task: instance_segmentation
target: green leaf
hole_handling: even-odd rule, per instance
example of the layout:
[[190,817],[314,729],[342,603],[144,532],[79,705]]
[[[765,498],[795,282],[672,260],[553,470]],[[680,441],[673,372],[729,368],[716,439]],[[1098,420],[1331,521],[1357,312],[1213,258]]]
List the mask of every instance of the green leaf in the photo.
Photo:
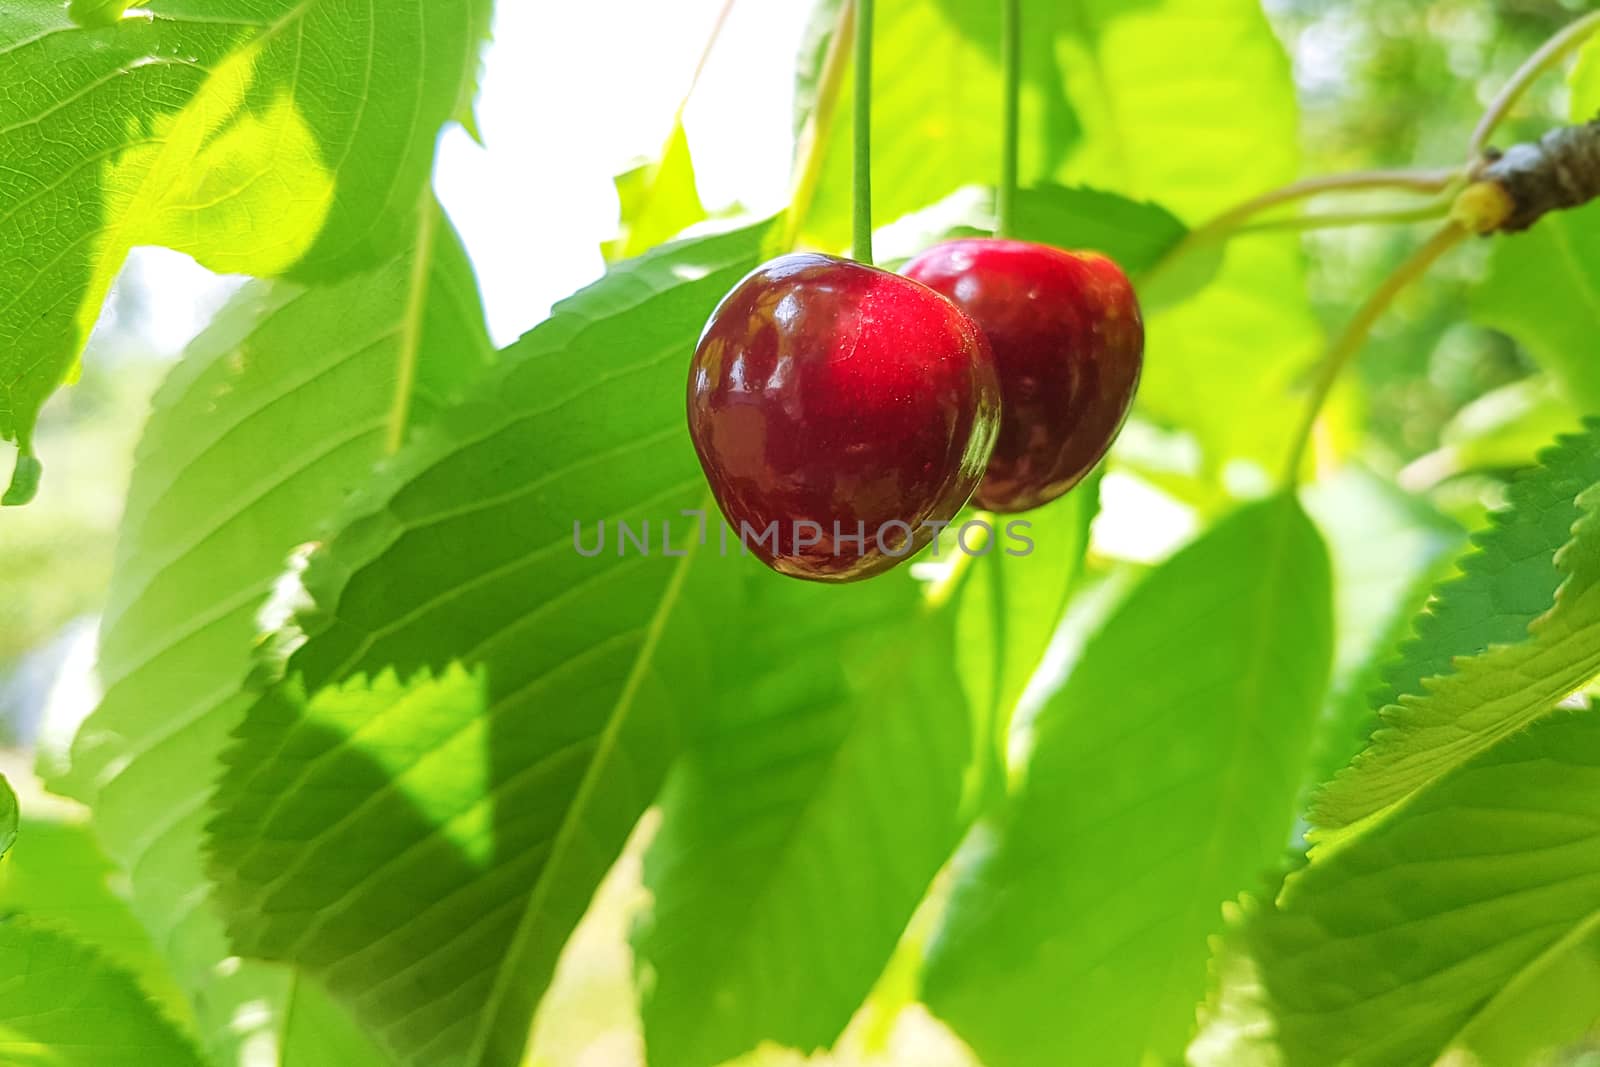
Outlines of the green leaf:
[[1487,277],[1472,295],[1472,310],[1475,320],[1511,335],[1559,382],[1574,405],[1587,413],[1600,411],[1600,287],[1600,203],[1550,214],[1525,233],[1495,238]]
[[1551,1065],[1567,1062],[1574,1046],[1581,1046],[1600,1022],[1600,956],[1600,916],[1591,916],[1589,921],[1573,931],[1540,960],[1515,976],[1481,1011],[1462,1032],[1455,1044],[1483,1067],[1523,1067],[1528,1064]]
[[1595,485],[1600,482],[1600,423],[1591,422],[1586,434],[1565,438],[1544,456],[1541,468],[1509,489],[1509,508],[1495,516],[1491,527],[1475,538],[1476,550],[1461,562],[1462,576],[1439,587],[1428,610],[1416,620],[1417,636],[1388,675],[1388,687],[1375,698],[1384,722],[1365,751],[1320,793],[1313,808],[1313,821],[1326,828],[1347,825],[1384,808],[1530,724],[1600,672],[1600,526],[1594,517]]
[[131,977],[112,966],[92,950],[47,927],[16,918],[0,919],[0,1058],[10,1067],[201,1067],[203,1061],[192,1046],[145,997]]
[[[725,649],[734,669],[714,681],[726,698],[713,704],[662,797],[663,820],[646,858],[645,883],[654,903],[635,935],[647,1049],[653,1064],[715,1064],[770,1040],[803,1049],[832,1045],[883,971],[913,912],[991,790],[1004,788],[1004,747],[1010,716],[1057,628],[1082,560],[1098,498],[1094,482],[1025,517],[1003,517],[987,541],[974,528],[963,535],[974,553],[957,596],[933,615],[919,608],[916,590],[892,579],[844,590],[783,583],[758,585],[735,632],[750,635]],[[949,537],[945,556],[961,549]]]
[[1465,1062],[1507,1067],[1539,1062],[1533,1051],[1577,1038],[1600,1014],[1582,992],[1595,989],[1595,931],[1600,928],[1600,856],[1594,849],[1594,827],[1600,823],[1600,718],[1583,712],[1544,721],[1434,782],[1342,844],[1313,853],[1313,863],[1287,883],[1276,905],[1251,916],[1247,931],[1287,1062],[1298,1067],[1424,1067],[1454,1045],[1472,1054]]
[[[1014,228],[1016,237],[1068,249],[1098,251],[1117,261],[1125,270],[1135,275],[1157,263],[1189,233],[1185,225],[1158,204],[1135,201],[1103,190],[1045,183],[1018,190]],[[996,227],[994,189],[986,187],[964,187],[930,207],[904,218],[886,232],[891,251],[904,244],[907,258],[934,242],[956,236],[987,235]]]
[[30,804],[30,812],[21,822],[18,842],[0,874],[0,915],[20,915],[68,936],[105,956],[110,963],[129,973],[168,1016],[192,1031],[193,1012],[150,938],[125,901],[110,888],[114,870],[84,822],[37,815]]
[[1182,270],[1171,271],[1161,286],[1145,285],[1143,279],[1175,252],[1189,234],[1187,226],[1163,206],[1087,187],[1039,186],[1018,191],[1014,223],[1017,236],[1062,248],[1095,250],[1112,258],[1134,279],[1147,312],[1193,295],[1211,282],[1222,264],[1222,252],[1216,248],[1187,255]]
[[1541,452],[1538,466],[1510,484],[1505,506],[1491,516],[1489,526],[1472,537],[1473,548],[1458,564],[1459,573],[1436,587],[1426,612],[1416,617],[1414,638],[1402,648],[1400,657],[1385,670],[1386,686],[1375,698],[1379,707],[1397,702],[1402,695],[1424,693],[1424,680],[1449,673],[1456,658],[1525,639],[1529,626],[1554,603],[1562,578],[1555,555],[1569,540],[1581,514],[1576,498],[1600,478],[1600,456],[1596,452],[1600,426],[1592,423],[1585,433],[1562,437]]
[[893,576],[845,589],[763,579],[753,591],[743,639],[725,649],[732,669],[715,680],[719,692],[662,795],[663,820],[646,858],[645,882],[654,904],[634,939],[649,1060],[660,1067],[707,1067],[754,1048],[765,1039],[807,1050],[834,1042],[873,986],[930,883],[957,843],[966,823],[962,780],[973,760],[975,737],[952,665],[950,618],[923,610],[915,583]]
[[[405,1063],[516,1065],[562,946],[666,774],[684,706],[700,699],[733,585],[716,565],[717,541],[700,546],[681,510],[706,506],[704,481],[683,428],[683,379],[695,338],[721,296],[757,263],[766,227],[672,245],[615,268],[506,353],[507,366],[437,434],[407,450],[350,510],[355,517],[314,558],[306,577],[312,602],[296,620],[305,637],[286,664],[284,679],[252,706],[230,755],[212,826],[215,871],[235,942],[247,954],[292,962],[320,977]],[[653,553],[614,554],[618,522],[651,523]],[[586,546],[603,519],[612,538],[595,558],[579,554],[575,531]],[[662,555],[661,526],[670,519],[675,552]]]
[[441,231],[421,273],[412,254],[341,283],[307,290],[289,283],[256,283],[246,288],[193,346],[162,387],[138,451],[100,643],[99,668],[106,694],[75,740],[69,773],[53,787],[92,804],[97,836],[131,880],[134,907],[197,1005],[203,1039],[222,1050],[244,1038],[230,1025],[237,1006],[258,1001],[281,1006],[290,994],[279,972],[248,965],[219,974],[217,962],[234,955],[211,905],[201,852],[203,825],[221,750],[249,701],[241,696],[261,615],[292,551],[317,537],[330,516],[384,454],[403,365],[418,367],[411,416],[424,420],[455,398],[491,355],[471,268],[452,233]]
[[1038,714],[1035,749],[1014,802],[967,870],[959,871],[947,921],[927,961],[925,999],[991,1067],[1080,1061],[1110,1067],[1178,1054],[1205,985],[1208,937],[1221,927],[1221,907],[1278,857],[1287,843],[1333,649],[1329,563],[1318,533],[1292,498],[1279,497],[1245,506],[1147,577],[1087,645],[1066,684]]
[[1249,953],[1247,939],[1240,920],[1241,908],[1232,902],[1223,908],[1229,926],[1212,941],[1211,984],[1207,1001],[1196,1010],[1200,1029],[1185,1051],[1184,1062],[1189,1067],[1285,1067],[1283,1057],[1273,1035],[1271,1015],[1254,958]]
[[601,246],[608,261],[622,260],[642,254],[708,217],[699,197],[690,149],[680,113],[658,159],[640,165],[616,177],[615,184],[621,211],[621,227],[618,237]]
[[19,453],[10,482],[4,494],[0,496],[0,507],[19,507],[30,503],[37,493],[43,470],[42,464],[35,455]]
[[[161,244],[187,253],[215,271],[320,280],[376,265],[410,245],[439,129],[456,111],[486,27],[488,0],[392,0],[360,5],[321,0],[154,0],[136,16],[80,28],[59,0],[17,0],[0,13],[0,46],[12,90],[0,98],[0,154],[11,162],[0,173],[0,276],[9,280],[0,308],[0,439],[18,441],[21,457],[31,457],[33,425],[45,397],[75,376],[78,356],[129,248]],[[103,17],[119,5],[89,5]]]
[[1385,669],[1392,666],[1396,647],[1410,635],[1412,620],[1422,608],[1433,585],[1463,545],[1466,532],[1425,503],[1364,467],[1352,464],[1330,480],[1308,488],[1305,503],[1328,541],[1335,578],[1336,651],[1331,685],[1309,782],[1321,784],[1346,765],[1370,736],[1376,719],[1371,695],[1383,685]]
[[[1002,517],[991,539],[969,529],[965,544],[983,556],[971,562],[956,599],[933,616],[918,607],[917,591],[900,581],[881,580],[848,591],[782,583],[758,586],[736,632],[751,635],[726,649],[735,669],[714,683],[728,697],[713,704],[662,797],[663,820],[646,859],[645,883],[654,903],[633,938],[642,991],[646,1042],[652,1063],[710,1065],[770,1040],[803,1049],[832,1045],[883,971],[909,919],[991,788],[1002,787],[1006,723],[1062,618],[1069,589],[1080,568],[1098,498],[1093,483],[1026,517]],[[945,553],[961,551],[950,537]]]
[[1059,247],[1098,251],[1113,258],[1130,274],[1136,274],[1153,265],[1187,235],[1187,227],[1166,209],[1154,203],[1136,201],[1103,190],[1046,185],[1018,191],[1016,223],[1018,236]]
[[0,858],[4,857],[14,845],[18,835],[19,821],[19,808],[16,796],[4,775],[0,775]]

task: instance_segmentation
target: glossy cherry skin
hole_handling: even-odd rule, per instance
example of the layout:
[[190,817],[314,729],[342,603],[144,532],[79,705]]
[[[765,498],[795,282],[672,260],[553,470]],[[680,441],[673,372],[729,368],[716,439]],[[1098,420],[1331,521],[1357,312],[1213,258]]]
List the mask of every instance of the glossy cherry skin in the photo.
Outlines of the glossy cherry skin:
[[1001,387],[1003,417],[993,456],[973,500],[982,507],[999,512],[1026,511],[1061,496],[1086,477],[1105,455],[1128,415],[1142,371],[1144,336],[1141,314],[1132,285],[1118,266],[1105,256],[1004,239],[964,239],[936,246],[907,263],[903,273],[951,298],[977,322],[991,344]]
[[[852,581],[886,571],[925,545],[936,531],[924,524],[948,522],[965,505],[985,470],[999,422],[999,393],[988,345],[974,322],[943,296],[904,277],[851,261],[813,254],[791,254],[772,260],[748,275],[727,295],[709,320],[693,357],[688,384],[688,423],[693,444],[728,525],[731,545],[741,544],[781,574],[822,581]],[[780,527],[777,544],[759,539],[773,521]]]

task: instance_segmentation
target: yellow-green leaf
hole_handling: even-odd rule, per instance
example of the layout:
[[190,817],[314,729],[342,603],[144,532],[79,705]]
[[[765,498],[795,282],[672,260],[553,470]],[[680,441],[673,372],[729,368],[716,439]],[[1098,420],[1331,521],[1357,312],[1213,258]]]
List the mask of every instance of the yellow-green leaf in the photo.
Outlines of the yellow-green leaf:
[[607,260],[614,261],[634,257],[666,241],[708,216],[699,196],[687,137],[680,116],[659,157],[617,176],[614,180],[621,210],[621,226],[618,237],[602,245]]

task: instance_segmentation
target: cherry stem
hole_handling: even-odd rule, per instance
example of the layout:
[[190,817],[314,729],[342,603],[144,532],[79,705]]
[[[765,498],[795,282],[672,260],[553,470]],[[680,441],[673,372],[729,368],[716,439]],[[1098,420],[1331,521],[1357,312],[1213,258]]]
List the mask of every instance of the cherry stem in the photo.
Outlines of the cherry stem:
[[1422,194],[1445,194],[1464,181],[1465,173],[1462,167],[1425,170],[1372,170],[1309,178],[1275,189],[1243,202],[1191,231],[1144,275],[1146,281],[1166,270],[1188,252],[1229,239],[1256,216],[1270,209],[1327,194],[1384,189]]
[[997,219],[996,236],[1012,236],[1015,231],[1015,207],[1019,178],[1021,60],[1021,0],[1003,0],[1002,11],[1003,129],[1000,179],[997,195]]
[[1240,222],[1273,207],[1300,201],[1328,193],[1382,189],[1431,194],[1442,192],[1461,177],[1461,169],[1452,167],[1423,170],[1374,170],[1315,177],[1298,181],[1260,195],[1237,206],[1200,228],[1196,233],[1214,229],[1231,229]]
[[1514,73],[1511,79],[1491,103],[1475,128],[1469,143],[1469,159],[1475,162],[1482,156],[1493,134],[1536,80],[1553,68],[1600,29],[1600,11],[1595,11],[1573,22],[1548,40]]
[[737,0],[726,0],[717,16],[694,69],[683,99],[678,108],[678,120],[681,121],[682,115],[688,100],[695,92],[729,20]]
[[855,260],[869,265],[873,264],[871,186],[871,156],[872,36],[874,17],[874,0],[856,0],[853,204],[854,212],[853,253]]
[[1233,236],[1274,232],[1298,232],[1374,224],[1398,225],[1439,219],[1449,214],[1454,201],[1453,195],[1431,200],[1425,206],[1361,212],[1339,212],[1311,213],[1244,223],[1233,231]]
[[1319,417],[1343,369],[1360,350],[1377,322],[1398,296],[1410,283],[1420,278],[1447,252],[1469,236],[1469,230],[1452,220],[1441,228],[1387,277],[1372,294],[1330,346],[1321,362],[1301,423],[1296,433],[1283,474],[1283,486],[1290,489],[1296,484]]
[[1574,21],[1552,37],[1522,64],[1484,113],[1471,136],[1468,162],[1462,167],[1428,170],[1376,170],[1312,178],[1287,185],[1237,205],[1205,224],[1194,229],[1145,274],[1146,281],[1160,274],[1186,253],[1209,244],[1225,241],[1241,231],[1279,229],[1297,230],[1372,222],[1409,222],[1443,215],[1434,204],[1412,212],[1404,209],[1367,216],[1355,214],[1310,215],[1249,226],[1249,221],[1265,210],[1329,193],[1376,189],[1436,194],[1448,201],[1473,175],[1493,134],[1531,85],[1600,30],[1600,10]]

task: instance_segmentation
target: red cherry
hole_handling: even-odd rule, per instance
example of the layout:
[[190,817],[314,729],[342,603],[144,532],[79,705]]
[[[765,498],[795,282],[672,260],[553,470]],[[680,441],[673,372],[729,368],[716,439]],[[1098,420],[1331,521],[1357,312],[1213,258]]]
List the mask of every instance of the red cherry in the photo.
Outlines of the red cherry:
[[1085,477],[1105,455],[1127,417],[1142,370],[1144,336],[1141,315],[1133,288],[1119,267],[1104,256],[1005,239],[965,239],[938,245],[910,261],[903,273],[951,298],[981,326],[993,350],[1002,395],[1003,419],[989,467],[973,499],[982,507],[1002,513],[1028,510],[1063,495]]
[[[770,261],[743,279],[714,311],[696,349],[688,381],[688,422],[695,449],[734,537],[775,570],[800,578],[849,582],[885,571],[927,544],[937,530],[925,524],[948,523],[967,501],[985,470],[999,420],[999,394],[988,346],[976,325],[948,300],[914,281],[863,264],[816,254],[792,254]],[[761,538],[776,522],[777,541]]]

